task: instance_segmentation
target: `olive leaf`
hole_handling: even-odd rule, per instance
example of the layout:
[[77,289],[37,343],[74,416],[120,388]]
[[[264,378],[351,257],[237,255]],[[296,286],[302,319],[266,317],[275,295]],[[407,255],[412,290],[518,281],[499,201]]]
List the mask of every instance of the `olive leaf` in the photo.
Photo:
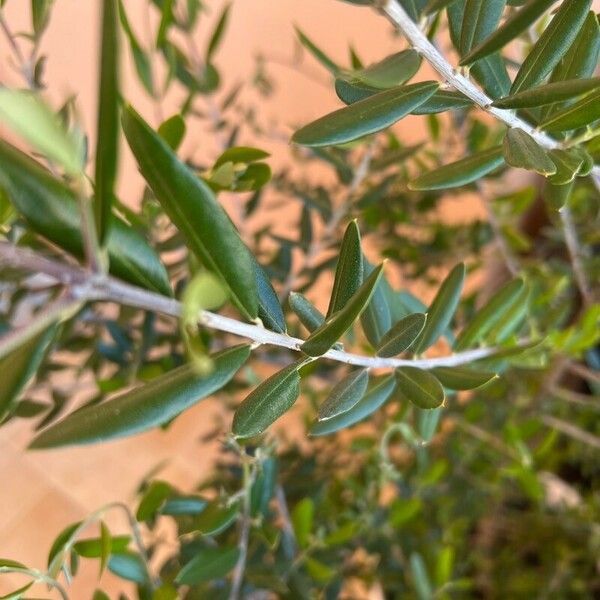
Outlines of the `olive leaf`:
[[102,4],[102,35],[100,49],[100,73],[98,93],[97,138],[95,160],[95,191],[94,208],[95,222],[100,243],[105,241],[112,214],[111,207],[113,197],[118,158],[118,146],[119,124],[118,114],[119,96],[119,63],[118,8],[116,0],[105,0]]
[[319,356],[327,352],[352,325],[361,314],[369,303],[383,271],[383,264],[374,270],[355,293],[348,301],[345,306],[330,317],[319,327],[313,331],[307,340],[302,344],[301,349],[304,353],[310,356]]
[[510,128],[506,133],[503,145],[504,158],[508,164],[514,167],[533,171],[542,175],[547,176],[556,173],[556,167],[547,152],[537,143],[533,137],[521,129],[517,129]]
[[403,397],[422,409],[433,409],[437,408],[443,404],[445,397],[444,390],[438,379],[430,372],[414,367],[402,367],[395,370],[397,389]]
[[470,390],[478,388],[484,385],[490,381],[498,377],[495,373],[482,372],[462,367],[435,367],[431,372],[440,382],[444,387],[454,390]]
[[250,253],[240,238],[236,229],[208,186],[180,161],[170,148],[131,107],[126,107],[122,118],[124,131],[129,144],[138,162],[141,172],[169,216],[185,237],[191,249],[207,267],[219,275],[230,290],[232,299],[247,318],[254,319],[258,316],[258,297],[255,270]]
[[447,189],[457,187],[471,183],[492,172],[505,163],[501,145],[477,153],[455,162],[447,164],[435,170],[423,174],[409,183],[409,188],[414,191]]
[[299,145],[319,147],[346,143],[386,128],[398,121],[432,96],[438,88],[438,84],[434,82],[424,82],[390,89],[379,93],[322,117],[295,132],[291,140]]
[[292,364],[265,380],[247,396],[235,411],[232,429],[234,435],[241,438],[253,437],[262,433],[280,417],[292,407],[300,394],[300,376],[298,371],[305,363],[301,361]]
[[349,223],[344,235],[341,246],[338,261],[335,272],[333,288],[326,317],[327,318],[344,307],[348,301],[360,287],[363,282],[363,263],[359,228],[355,219]]
[[338,383],[332,390],[327,398],[319,408],[319,413],[318,417],[320,421],[330,419],[348,411],[359,402],[364,395],[368,385],[368,371],[365,369],[359,369],[352,372]]
[[411,347],[422,331],[425,325],[427,317],[424,313],[416,313],[407,316],[398,321],[381,339],[377,349],[377,355],[383,357],[393,357],[405,351]]
[[191,365],[186,365],[173,370],[143,385],[121,394],[103,403],[88,406],[77,411],[44,430],[31,442],[30,448],[39,449],[78,444],[87,444],[119,438],[143,432],[168,422],[185,410],[217,391],[230,381],[248,358],[250,353],[250,345],[238,345],[222,351],[212,356],[213,368],[209,375],[199,377]]
[[455,312],[458,305],[465,277],[465,267],[463,263],[459,263],[451,271],[441,285],[427,312],[427,318],[424,326],[417,340],[414,345],[414,352],[421,353],[434,344],[447,328]]

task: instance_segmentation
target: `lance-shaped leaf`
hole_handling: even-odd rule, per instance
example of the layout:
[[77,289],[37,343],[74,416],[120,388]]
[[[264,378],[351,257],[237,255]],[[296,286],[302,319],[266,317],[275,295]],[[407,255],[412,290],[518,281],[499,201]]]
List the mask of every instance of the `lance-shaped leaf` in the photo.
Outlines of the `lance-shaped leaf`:
[[376,63],[351,73],[352,78],[365,85],[378,89],[388,89],[403,84],[414,76],[418,70],[421,62],[419,54],[414,49],[409,49],[394,54]]
[[397,385],[397,389],[403,397],[422,409],[433,409],[437,408],[443,404],[445,397],[444,389],[436,377],[429,372],[415,367],[403,367],[396,369],[395,374]]
[[579,35],[575,39],[564,56],[560,61],[553,71],[550,78],[550,82],[555,82],[592,77],[597,67],[600,54],[600,26],[598,18],[594,12],[590,11],[587,16]]
[[396,384],[394,376],[389,375],[379,378],[372,383],[364,396],[349,410],[333,418],[315,423],[308,433],[312,436],[318,436],[330,434],[351,426],[363,420],[375,412],[388,400],[395,388]]
[[218,500],[211,502],[186,527],[186,531],[193,531],[198,532],[204,535],[213,536],[217,535],[225,531],[234,524],[240,511],[240,506],[238,501],[234,502],[229,505],[223,504]]
[[56,327],[52,326],[40,334],[28,340],[22,345],[7,355],[0,359],[0,397],[0,422],[15,409],[18,397],[37,371],[56,332]]
[[418,115],[434,114],[456,109],[471,107],[474,103],[468,98],[459,92],[444,90],[439,90],[426,101],[413,110],[411,114]]
[[[362,328],[367,338],[373,347],[377,347],[382,336],[389,330],[392,325],[392,319],[385,287],[389,286],[383,277],[377,284],[370,301],[360,317]],[[364,267],[363,278],[369,277],[374,268],[363,255],[363,263]]]
[[592,0],[565,0],[562,4],[550,23],[533,47],[523,62],[515,78],[511,89],[511,93],[534,86],[543,80],[554,68],[567,51],[580,32],[588,13]]
[[356,220],[352,220],[348,226],[344,235],[336,268],[333,287],[328,309],[326,317],[329,317],[344,307],[348,301],[360,287],[363,281],[363,265],[360,234]]
[[470,390],[478,388],[484,385],[490,381],[498,377],[495,373],[484,372],[462,367],[438,367],[431,370],[432,373],[441,383],[445,387],[452,390]]
[[79,410],[43,431],[33,441],[29,447],[39,449],[78,444],[89,444],[123,437],[143,432],[168,422],[182,412],[220,389],[229,382],[251,354],[249,345],[238,345],[220,352],[212,356],[214,367],[209,375],[202,377],[198,376],[192,366],[184,365],[141,386],[100,404],[92,405]]
[[575,79],[563,81],[558,81],[519,92],[513,95],[494,101],[493,105],[499,108],[512,109],[537,107],[567,100],[600,88],[600,78],[591,78],[587,79]]
[[10,126],[12,130],[24,138],[29,143],[51,160],[58,163],[71,175],[79,175],[83,168],[82,151],[74,136],[67,132],[59,117],[36,95],[30,92],[5,88],[0,88],[0,121]]
[[255,319],[258,314],[258,301],[255,271],[251,256],[231,221],[208,186],[195,175],[185,164],[180,161],[170,148],[130,106],[123,113],[123,127],[129,144],[138,162],[141,172],[170,218],[186,238],[190,248],[207,267],[221,277],[230,290],[232,298],[237,306],[248,319]]
[[329,350],[344,334],[365,309],[371,298],[383,271],[383,264],[374,270],[343,308],[327,319],[320,327],[315,330],[301,347],[302,352],[310,356],[320,356]]
[[310,333],[323,324],[325,318],[323,314],[303,295],[301,293],[291,292],[288,299],[290,307],[298,317],[300,321]]
[[329,114],[307,125],[296,132],[292,137],[292,141],[301,145],[318,147],[346,143],[389,127],[431,97],[438,88],[438,84],[434,82],[424,82],[387,90]]
[[378,89],[367,85],[355,79],[348,75],[345,76],[337,77],[334,84],[335,90],[338,98],[348,105],[350,105],[375,95],[381,91]]
[[336,385],[323,403],[319,408],[318,417],[320,421],[330,419],[348,411],[358,403],[364,395],[368,385],[369,378],[367,369],[359,369],[352,372]]
[[206,63],[210,63],[222,40],[227,24],[231,5],[227,3],[223,9],[208,43],[205,59]]
[[466,0],[461,29],[460,48],[461,55],[468,53],[475,44],[477,44],[495,30],[499,22],[507,0]]
[[113,573],[122,579],[133,582],[145,586],[149,585],[148,574],[143,560],[139,555],[131,552],[122,552],[124,553],[114,554],[109,558],[108,569]]
[[236,546],[230,547],[205,547],[196,552],[194,557],[180,570],[175,579],[175,582],[182,585],[197,585],[201,583],[221,579],[227,575],[235,566],[239,558],[240,549]]
[[183,118],[180,114],[176,114],[163,121],[158,128],[158,133],[175,152],[179,147],[185,135],[186,129],[186,125]]
[[[7,193],[13,205],[35,231],[65,250],[79,257],[84,256],[81,234],[81,220],[76,198],[73,192],[38,163],[7,143],[0,141],[0,185]],[[112,274],[129,282],[165,295],[172,295],[167,272],[156,253],[134,229],[115,214],[106,244],[109,257],[109,269]]]
[[415,408],[419,434],[425,442],[430,442],[435,434],[439,423],[443,408],[426,410],[428,409]]
[[554,132],[571,130],[583,127],[599,119],[600,119],[600,90],[589,94],[577,102],[560,110],[555,112],[540,124],[540,127],[548,131]]
[[128,20],[124,7],[123,0],[119,0],[119,16],[124,33],[128,40],[133,59],[136,72],[140,81],[148,93],[152,96],[154,93],[154,87],[151,62],[148,56],[144,51],[133,31]]
[[549,155],[557,169],[556,173],[548,178],[549,182],[555,185],[564,185],[570,183],[579,175],[583,175],[589,166],[589,162],[593,163],[592,157],[582,148],[575,148],[567,150],[556,149],[549,151]]
[[421,353],[434,344],[447,328],[455,312],[458,305],[465,277],[465,267],[463,263],[459,263],[452,270],[443,282],[427,312],[427,319],[424,327],[414,347],[415,353]]
[[396,323],[382,338],[377,349],[377,355],[383,357],[393,357],[409,349],[416,340],[425,326],[427,315],[422,313],[416,313],[407,316]]
[[507,44],[529,28],[556,0],[530,0],[525,6],[506,20],[501,27],[497,29],[482,41],[478,43],[461,59],[460,64],[462,66],[470,64],[491,54],[505,47]]
[[287,329],[284,314],[282,308],[276,293],[269,279],[261,265],[251,256],[255,273],[258,297],[258,315],[265,327],[273,331],[280,333],[285,333]]
[[300,394],[300,376],[298,370],[305,363],[299,362],[290,365],[264,381],[247,396],[235,411],[232,429],[234,435],[241,438],[253,437],[262,433],[280,417],[292,407]]
[[476,343],[480,340],[500,322],[504,319],[505,315],[511,310],[515,302],[521,298],[522,291],[525,285],[522,279],[516,279],[505,286],[490,299],[476,314],[458,337],[453,348],[458,351],[468,348]]
[[516,129],[510,128],[506,133],[503,145],[503,149],[505,161],[511,166],[536,172],[544,176],[550,175],[556,173],[556,167],[545,150],[527,133],[521,129]]
[[337,75],[342,69],[329,57],[297,27],[295,27],[298,38],[303,47],[307,49],[319,63],[334,75]]
[[504,162],[502,147],[496,146],[452,163],[443,166],[437,169],[424,174],[409,183],[409,188],[413,190],[429,190],[448,189],[465,185],[476,181],[500,167]]
[[117,0],[105,0],[102,4],[102,33],[100,51],[100,73],[98,93],[97,136],[95,163],[95,189],[94,210],[95,222],[100,244],[104,243],[112,215],[111,207],[118,160],[118,140],[119,126],[118,113],[119,91],[119,34]]

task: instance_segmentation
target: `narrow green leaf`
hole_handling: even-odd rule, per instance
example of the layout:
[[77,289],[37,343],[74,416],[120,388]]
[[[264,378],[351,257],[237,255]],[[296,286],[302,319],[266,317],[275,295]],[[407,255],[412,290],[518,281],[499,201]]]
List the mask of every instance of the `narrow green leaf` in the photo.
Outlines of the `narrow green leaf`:
[[315,423],[309,431],[309,435],[316,436],[327,435],[349,427],[363,420],[375,412],[388,400],[395,388],[396,384],[395,379],[392,374],[375,380],[366,393],[351,409],[333,418]]
[[[75,194],[38,163],[7,143],[0,141],[0,185],[7,193],[13,205],[35,231],[67,251],[79,257],[83,256],[80,215]],[[131,283],[168,296],[172,295],[167,272],[156,253],[148,244],[130,225],[115,215],[107,238],[107,249],[109,257],[109,269],[112,274]]]
[[261,265],[257,262],[255,258],[251,255],[254,268],[258,298],[258,316],[266,328],[279,333],[285,333],[287,330],[284,313],[276,293],[269,279]]
[[427,190],[448,189],[465,185],[476,181],[495,170],[505,163],[501,146],[496,146],[444,166],[424,174],[409,183],[409,189],[414,190]]
[[432,409],[425,409],[415,408],[419,434],[425,442],[430,442],[435,434],[440,420],[443,409],[442,408]]
[[324,315],[303,295],[295,292],[291,292],[288,300],[290,307],[298,317],[300,321],[310,333],[322,325],[325,319]]
[[415,353],[422,353],[438,340],[447,328],[455,312],[458,305],[465,277],[465,267],[463,263],[459,263],[452,270],[443,282],[427,312],[427,319],[424,327],[414,347]]
[[591,10],[587,16],[579,34],[572,43],[568,50],[553,71],[550,78],[550,82],[555,82],[579,79],[583,79],[592,77],[596,71],[600,54],[600,26],[597,15]]
[[211,63],[211,61],[220,44],[227,25],[231,4],[226,4],[223,9],[213,32],[210,38],[206,53],[206,57],[205,59],[206,63]]
[[143,175],[168,215],[187,240],[190,248],[207,267],[220,275],[231,291],[231,295],[237,306],[248,319],[255,319],[258,314],[258,300],[254,266],[249,252],[228,216],[208,186],[195,175],[185,164],[181,162],[165,142],[143,120],[130,106],[124,110],[123,123],[125,134]]
[[375,95],[381,91],[378,89],[367,85],[347,76],[336,77],[334,85],[336,93],[339,99],[342,100],[345,104],[350,105]]
[[315,508],[313,500],[309,497],[307,497],[298,502],[294,508],[291,515],[291,519],[296,539],[300,548],[305,548],[310,543],[310,535],[313,528]]
[[397,389],[401,394],[405,398],[421,409],[433,409],[437,408],[443,404],[445,396],[442,386],[436,377],[427,371],[413,367],[402,367],[395,370],[395,374],[397,385]]
[[521,297],[523,289],[525,285],[522,279],[516,279],[505,286],[494,295],[475,315],[458,337],[454,345],[455,351],[460,351],[472,346],[480,340],[500,322],[504,319],[505,315],[511,310],[515,302]]
[[301,145],[314,147],[342,144],[376,132],[386,128],[398,121],[432,96],[439,86],[434,82],[424,82],[386,90],[329,114],[307,125],[296,132],[292,137],[292,141]]
[[414,586],[418,600],[431,600],[434,596],[433,588],[429,579],[424,561],[420,554],[416,552],[413,552],[410,557],[410,565],[412,577],[414,582]]
[[136,521],[141,522],[150,520],[160,511],[161,507],[165,501],[173,492],[173,488],[169,483],[159,480],[155,480],[150,483],[144,493],[141,499],[136,512]]
[[50,17],[51,10],[54,0],[31,0],[31,6],[32,26],[35,38],[35,39],[39,39],[41,35],[47,27]]
[[567,131],[583,127],[599,119],[600,119],[600,90],[597,90],[573,104],[555,112],[540,124],[540,127],[550,132]]
[[504,156],[506,163],[514,167],[528,170],[536,172],[544,176],[550,175],[556,173],[556,167],[550,158],[548,154],[531,136],[521,129],[515,129],[511,128],[507,130],[504,140],[503,147]]
[[352,220],[348,226],[344,235],[336,268],[333,288],[326,317],[328,318],[334,313],[342,309],[363,283],[363,266],[360,234],[356,220]]
[[[360,316],[361,324],[367,338],[373,347],[377,347],[382,337],[392,327],[392,319],[385,289],[386,281],[382,278],[377,284],[370,301],[365,309]],[[363,255],[363,279],[366,279],[372,272],[374,268]]]
[[352,372],[337,384],[320,407],[318,415],[319,421],[327,420],[338,416],[352,409],[361,399],[364,395],[368,385],[369,378],[367,369],[359,369]]
[[36,373],[57,331],[56,326],[52,326],[42,333],[32,338],[17,349],[0,359],[0,397],[0,422],[14,411],[20,394]]
[[422,313],[416,313],[407,316],[399,321],[383,336],[377,349],[377,355],[383,357],[393,357],[409,349],[414,343],[425,326],[427,315]]
[[193,520],[191,524],[191,531],[198,532],[207,536],[215,536],[227,530],[236,521],[240,511],[239,502],[235,502],[228,506],[217,500],[208,504]]
[[587,16],[592,0],[564,0],[554,17],[523,62],[515,78],[511,90],[511,94],[532,87],[542,81],[555,67],[579,34]]
[[269,157],[269,153],[261,149],[245,146],[237,146],[226,149],[219,157],[214,164],[213,169],[216,169],[227,162],[231,162],[235,164],[240,163],[251,163],[262,160]]
[[341,310],[335,313],[313,332],[300,348],[308,356],[319,356],[327,352],[350,327],[365,309],[371,298],[383,271],[383,264],[376,268]]
[[220,389],[230,381],[250,355],[250,345],[239,345],[222,351],[212,356],[214,367],[213,371],[206,377],[199,377],[190,365],[180,367],[148,383],[100,404],[92,405],[79,410],[41,432],[29,446],[38,449],[77,444],[89,444],[127,436],[143,432],[168,422],[185,410]]
[[555,149],[548,152],[549,156],[557,168],[557,172],[548,178],[549,182],[555,185],[564,185],[573,181],[585,168],[586,158],[584,152],[579,152],[575,149],[567,150]]
[[57,162],[71,175],[79,175],[83,169],[81,149],[75,138],[66,131],[58,116],[36,95],[27,91],[0,88],[0,122],[4,122],[14,131],[51,160]]
[[161,514],[173,516],[192,515],[197,515],[203,512],[208,507],[208,501],[200,496],[190,495],[174,495],[167,499],[160,509]]
[[486,343],[491,344],[500,344],[506,341],[512,335],[516,332],[526,319],[529,309],[529,299],[530,291],[528,286],[523,286],[519,295],[515,300],[510,309],[506,311],[502,320],[496,324],[496,326],[489,331],[485,338]]
[[529,89],[507,97],[494,101],[493,105],[499,108],[512,109],[537,107],[568,100],[594,90],[600,87],[600,78],[593,78],[589,79],[577,79],[555,82]]
[[427,0],[398,0],[413,21],[418,23],[420,19],[422,11],[425,7]]
[[307,49],[319,63],[334,75],[336,75],[343,70],[319,48],[297,27],[295,28],[298,38],[303,47]]
[[97,135],[95,163],[95,190],[94,211],[95,221],[99,243],[104,244],[110,224],[112,213],[111,208],[118,161],[118,145],[119,123],[118,111],[119,97],[119,58],[118,13],[117,0],[103,0],[102,5],[102,27],[100,51],[100,72],[98,92]]
[[412,111],[411,114],[420,115],[434,114],[444,112],[451,110],[471,107],[473,104],[471,100],[459,92],[445,90],[441,90],[433,94],[429,99]]
[[421,61],[420,55],[414,49],[409,49],[394,54],[387,57],[383,60],[359,70],[351,72],[350,76],[355,80],[365,85],[378,89],[388,89],[403,84],[414,76],[420,67]]
[[262,433],[280,417],[292,407],[300,394],[300,376],[297,370],[304,364],[300,362],[292,364],[265,380],[247,396],[235,411],[232,429],[234,435],[243,438],[253,437]]
[[431,370],[432,373],[441,383],[445,387],[452,390],[470,390],[478,388],[484,385],[490,381],[498,377],[496,373],[483,372],[461,367],[438,367]]
[[[100,538],[96,538],[80,539],[73,544],[73,550],[82,557],[87,558],[100,558],[103,551],[103,544],[101,536]],[[126,535],[111,537],[111,553],[122,553],[126,550],[131,540],[130,536]]]
[[108,528],[102,520],[100,523],[100,543],[101,547],[100,562],[100,568],[99,575],[101,576],[105,569],[110,556],[112,551],[112,537]]
[[185,121],[180,114],[176,114],[162,122],[158,129],[158,133],[167,144],[175,151],[178,149],[185,135],[186,129]]
[[429,0],[425,7],[425,14],[430,15],[442,10],[452,3],[458,0]]
[[467,53],[477,44],[485,38],[496,29],[501,17],[507,0],[466,0],[461,30],[460,51],[462,55]]
[[152,97],[154,94],[154,87],[151,62],[148,56],[144,51],[136,37],[129,23],[123,4],[123,0],[119,0],[119,14],[121,25],[129,43],[130,48],[134,61],[134,65],[139,79],[146,90]]
[[142,585],[148,585],[148,576],[144,562],[138,554],[127,552],[124,553],[114,554],[110,557],[108,564],[109,570],[120,578]]
[[179,572],[175,578],[175,582],[182,585],[197,585],[204,582],[221,579],[227,575],[235,566],[239,558],[240,549],[236,546],[232,547],[211,547],[203,548],[197,552],[193,559],[186,564]]
[[463,66],[473,63],[503,48],[511,41],[529,28],[556,0],[530,0],[522,9],[515,13],[504,22],[500,28],[498,28],[481,42],[476,44],[461,60],[459,64]]

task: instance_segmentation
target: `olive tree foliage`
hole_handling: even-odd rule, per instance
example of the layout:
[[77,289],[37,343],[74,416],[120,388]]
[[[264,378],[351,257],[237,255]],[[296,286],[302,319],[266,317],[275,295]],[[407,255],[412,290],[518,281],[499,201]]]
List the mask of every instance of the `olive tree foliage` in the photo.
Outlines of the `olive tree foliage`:
[[[24,585],[7,598],[25,597],[32,583],[44,583],[64,599],[80,560],[92,560],[136,586],[125,593],[144,599],[195,598],[362,598],[368,589],[396,598],[509,597],[592,597],[600,592],[598,511],[600,379],[598,277],[600,170],[600,27],[591,0],[347,0],[347,10],[375,11],[392,25],[397,52],[364,65],[360,48],[350,47],[348,61],[331,58],[301,29],[296,32],[305,56],[293,68],[322,68],[341,107],[297,129],[291,138],[296,162],[333,169],[337,181],[325,187],[287,169],[272,175],[267,151],[242,143],[274,135],[245,91],[251,87],[268,96],[273,87],[268,56],[259,59],[253,79],[235,85],[214,65],[232,7],[199,0],[148,0],[157,24],[150,46],[141,40],[122,0],[102,0],[96,145],[78,123],[75,98],[53,107],[46,99],[41,41],[55,9],[52,0],[31,0],[32,31],[18,37],[1,11],[0,25],[23,85],[0,88],[0,120],[18,146],[0,140],[0,264],[1,270],[0,423],[5,430],[21,418],[33,421],[31,451],[106,441],[164,427],[206,397],[217,395],[233,410],[232,419],[214,426],[224,452],[213,472],[193,488],[183,490],[154,478],[141,483],[137,511],[115,502],[59,533],[43,570],[3,557],[0,573],[22,574]],[[119,156],[126,143],[146,184],[141,200],[117,196]],[[144,117],[123,95],[119,73],[126,54],[156,111]],[[200,121],[220,143],[221,153],[202,165],[179,149],[186,136],[195,136]],[[438,209],[463,202],[476,194],[488,217],[455,224]],[[291,409],[309,437],[302,450],[270,427]],[[95,385],[77,404],[53,383],[58,372],[73,381],[91,373]],[[162,542],[154,528],[165,518],[175,522],[177,547],[159,564],[153,557]],[[238,228],[223,206],[238,194],[246,217],[261,212],[262,229]],[[117,534],[108,530],[103,515],[112,510],[125,512],[131,530]],[[273,229],[280,205],[299,217],[284,237]],[[410,116],[423,136],[418,144],[407,144],[397,123]],[[160,117],[164,97],[175,88],[183,99],[176,114]],[[416,286],[433,290],[427,304],[412,292]],[[312,288],[331,290],[326,303]],[[95,600],[107,598],[100,578]],[[208,39],[205,48],[196,44],[199,31]]]

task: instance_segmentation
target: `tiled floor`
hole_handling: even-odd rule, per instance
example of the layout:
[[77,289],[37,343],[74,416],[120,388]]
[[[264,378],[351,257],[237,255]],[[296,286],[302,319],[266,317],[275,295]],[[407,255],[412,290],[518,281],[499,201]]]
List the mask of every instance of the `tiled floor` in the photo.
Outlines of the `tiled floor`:
[[[48,550],[54,538],[65,527],[111,501],[123,501],[134,506],[135,489],[145,474],[164,462],[160,476],[188,490],[207,473],[219,444],[201,444],[198,439],[212,429],[220,409],[219,399],[211,399],[189,410],[166,431],[154,431],[128,439],[98,446],[39,452],[26,451],[25,447],[32,434],[24,422],[0,428],[0,556],[23,561],[30,567],[45,568]],[[91,599],[97,578],[98,564],[94,561],[86,561],[68,592],[73,600]],[[127,587],[107,573],[103,578],[103,587],[116,599],[118,591]],[[11,575],[5,575],[0,578],[0,594],[11,591],[23,580]],[[115,532],[126,531],[126,525],[121,515],[109,514],[106,520]],[[32,596],[40,598],[55,598],[43,587],[39,587]]]

